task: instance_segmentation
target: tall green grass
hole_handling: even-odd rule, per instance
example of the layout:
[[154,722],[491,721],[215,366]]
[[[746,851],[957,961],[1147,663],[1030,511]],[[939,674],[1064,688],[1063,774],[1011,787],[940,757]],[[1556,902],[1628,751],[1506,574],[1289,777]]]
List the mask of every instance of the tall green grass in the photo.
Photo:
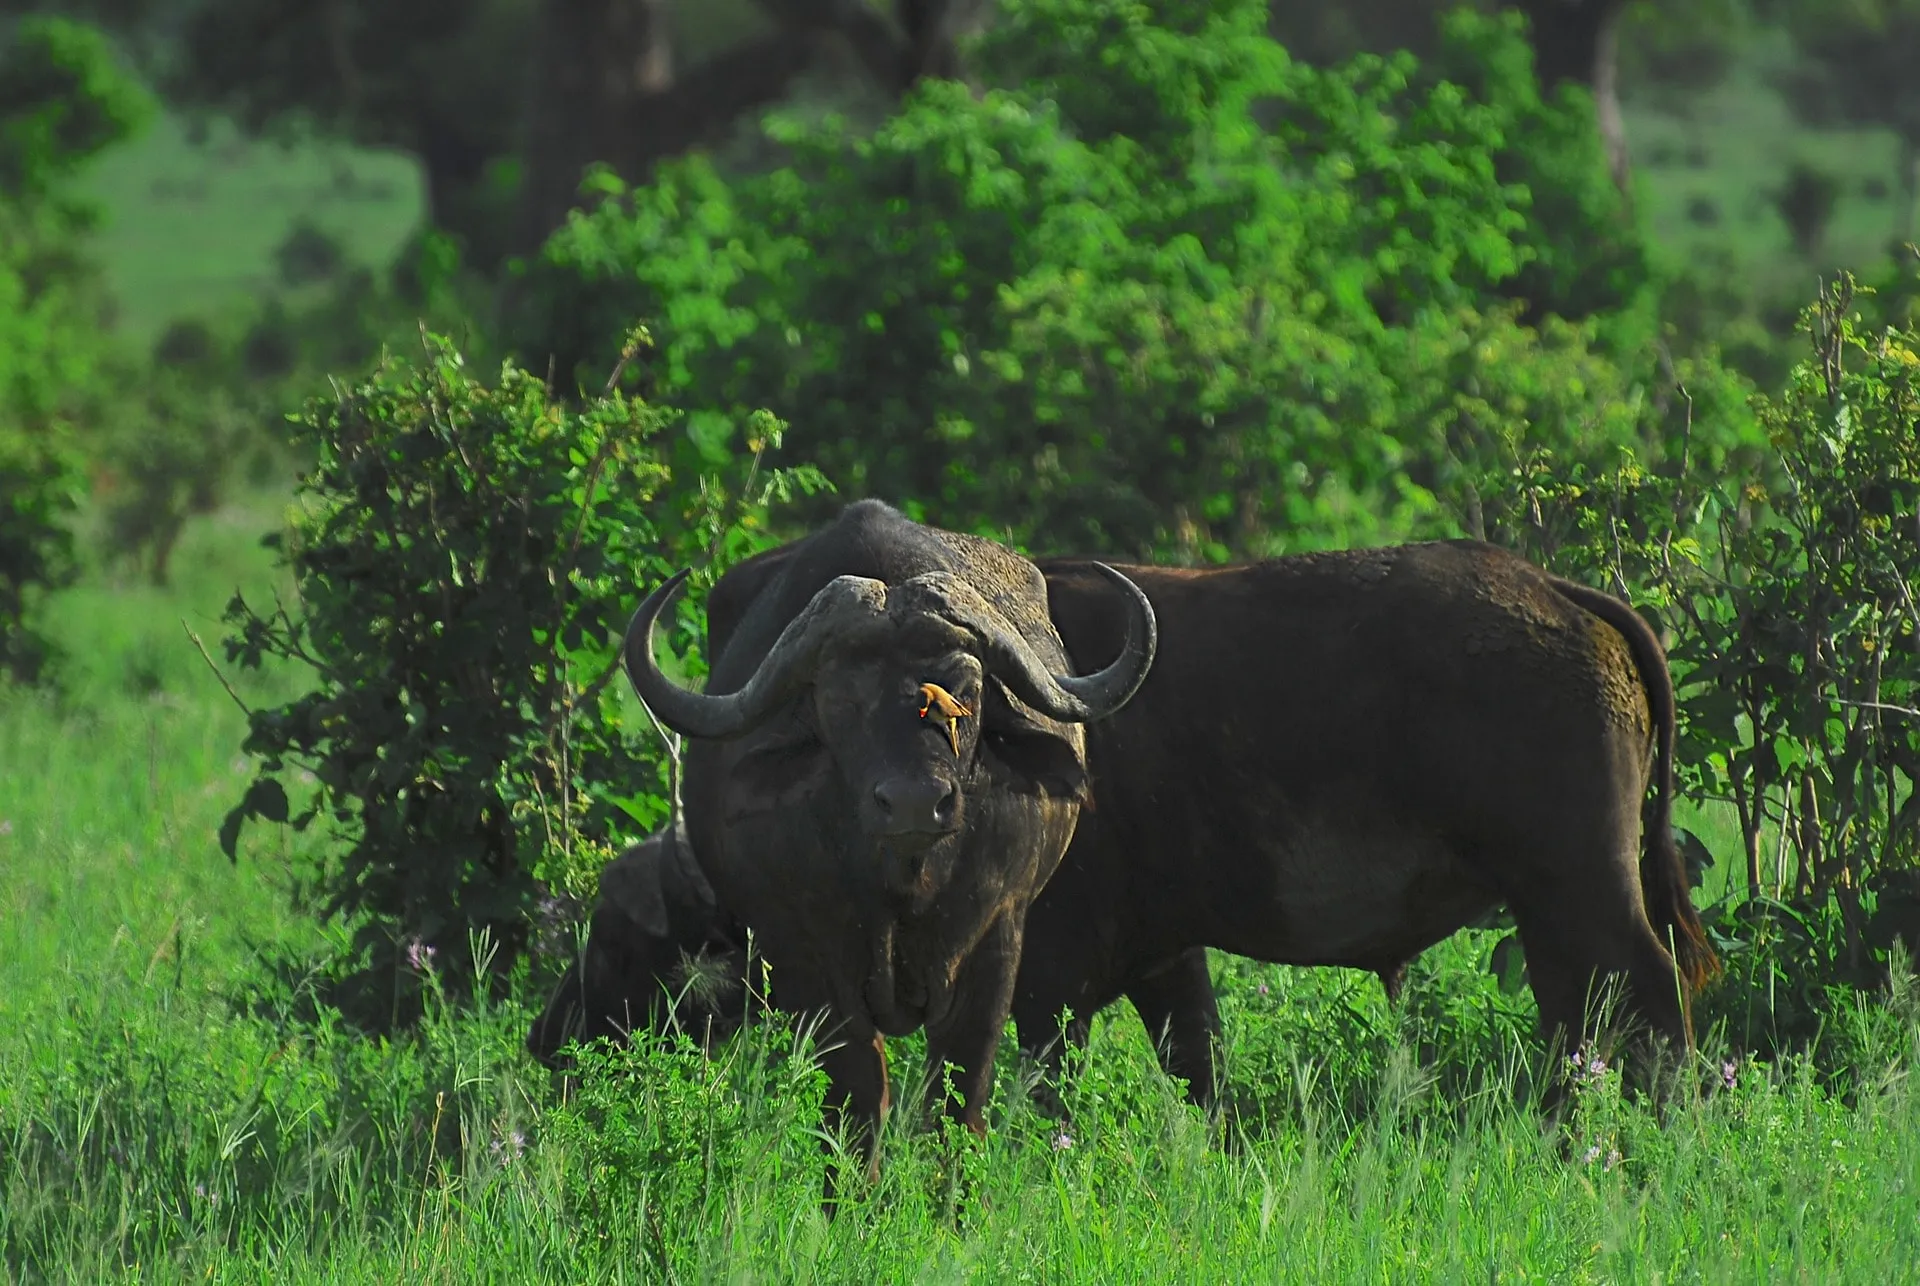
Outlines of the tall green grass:
[[[1580,1090],[1563,1134],[1543,1125],[1529,1098],[1539,1060],[1530,999],[1501,994],[1484,969],[1492,935],[1465,933],[1419,960],[1397,1011],[1370,975],[1217,961],[1234,1116],[1210,1122],[1157,1073],[1144,1030],[1122,1006],[1102,1018],[1067,1090],[1065,1124],[1031,1109],[1009,1044],[993,1133],[982,1142],[916,1130],[903,1110],[889,1124],[884,1178],[833,1222],[821,1217],[820,1079],[806,1034],[775,1018],[756,1023],[713,1061],[670,1041],[591,1061],[570,1093],[527,1060],[519,1042],[540,989],[523,973],[506,1000],[462,1012],[435,1005],[416,1032],[377,1042],[341,1028],[285,965],[324,952],[331,932],[289,909],[285,891],[309,841],[252,834],[236,865],[219,855],[214,828],[246,779],[235,766],[243,720],[181,629],[181,616],[213,647],[218,607],[237,584],[268,593],[274,580],[252,538],[274,515],[259,505],[196,524],[169,593],[93,580],[56,603],[55,626],[70,652],[63,698],[6,697],[0,711],[0,954],[0,1279],[11,1281],[620,1281],[1453,1282],[1899,1281],[1920,1261],[1920,1097],[1904,1073],[1920,1052],[1920,1008],[1907,988],[1884,1000],[1836,1000],[1831,1024],[1848,1062],[1838,1079],[1798,1062],[1702,1067],[1725,1092],[1675,1101],[1664,1128],[1606,1072]],[[921,1075],[922,1044],[894,1043],[899,1078]],[[259,702],[296,676],[270,675],[236,691]]]

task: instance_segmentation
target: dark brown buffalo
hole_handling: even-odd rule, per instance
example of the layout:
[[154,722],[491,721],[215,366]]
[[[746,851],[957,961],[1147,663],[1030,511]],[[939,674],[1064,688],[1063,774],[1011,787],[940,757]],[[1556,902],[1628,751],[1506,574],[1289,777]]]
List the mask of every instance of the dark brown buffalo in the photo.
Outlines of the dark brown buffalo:
[[[1484,543],[1462,541],[1299,556],[1221,570],[1119,567],[1148,594],[1162,627],[1160,655],[1138,698],[1088,733],[1093,795],[1065,860],[1031,911],[1013,1013],[1024,1050],[1048,1048],[1063,1008],[1075,1014],[1067,1039],[1083,1040],[1090,1016],[1125,993],[1158,1038],[1162,1064],[1203,1104],[1211,1099],[1219,1022],[1200,944],[1285,963],[1350,965],[1378,972],[1392,1000],[1412,956],[1503,902],[1516,914],[1547,1034],[1586,1032],[1588,984],[1598,974],[1624,975],[1640,1015],[1670,1040],[1691,1041],[1687,996],[1717,967],[1691,903],[1671,829],[1673,692],[1662,649],[1649,627],[1628,605]],[[1111,654],[1122,608],[1088,560],[1040,559],[1055,624],[1078,662]],[[744,563],[708,606],[715,639],[731,630],[742,597],[782,565],[784,548]]]
[[682,828],[669,827],[628,848],[603,869],[586,939],[527,1034],[527,1047],[534,1057],[550,1068],[564,1068],[563,1047],[570,1039],[585,1043],[604,1038],[621,1045],[632,1031],[664,1032],[675,1027],[694,1036],[709,1048],[738,1028],[744,1011],[746,963],[743,932],[720,904],[692,856]]
[[[828,1012],[834,1044],[824,1052],[830,1118],[850,1117],[875,1168],[878,1125],[889,1100],[882,1036],[926,1027],[930,1065],[954,1064],[959,1119],[980,1132],[995,1048],[1009,1012],[1028,908],[1070,842],[1086,784],[1083,724],[1112,715],[1138,688],[1153,664],[1155,623],[1147,601],[1120,575],[1105,574],[1123,605],[1114,658],[1096,673],[1076,678],[1047,612],[1047,586],[1032,563],[987,540],[919,525],[878,502],[858,502],[829,527],[787,548],[775,567],[750,568],[751,593],[714,589],[737,625],[714,656],[706,693],[682,689],[660,671],[649,644],[653,625],[686,573],[649,595],[628,630],[627,669],[638,693],[664,725],[688,737],[684,811],[694,853],[722,902],[755,931],[782,1009]],[[927,683],[972,713],[951,726],[923,716]]]
[[[1182,960],[1198,943],[1275,963],[1364,967],[1393,984],[1403,962],[1503,902],[1516,918],[1544,1028],[1574,1040],[1589,1030],[1589,985],[1599,976],[1622,975],[1637,1015],[1678,1046],[1692,1043],[1688,996],[1714,969],[1670,828],[1674,696],[1663,652],[1649,626],[1626,604],[1480,542],[1459,541],[1300,556],[1211,571],[1117,565],[1151,600],[1162,633],[1154,671],[1124,711],[1087,730],[1092,799],[1066,858],[1031,913],[1014,1015],[1023,1033],[1051,1025],[1063,1006],[1088,1016],[1151,971]],[[1119,637],[1123,607],[1088,561],[1042,559],[1053,619],[1074,657],[1098,655]],[[1212,1081],[1211,1026],[1197,991],[1175,993],[1166,1058],[1203,1094]]]

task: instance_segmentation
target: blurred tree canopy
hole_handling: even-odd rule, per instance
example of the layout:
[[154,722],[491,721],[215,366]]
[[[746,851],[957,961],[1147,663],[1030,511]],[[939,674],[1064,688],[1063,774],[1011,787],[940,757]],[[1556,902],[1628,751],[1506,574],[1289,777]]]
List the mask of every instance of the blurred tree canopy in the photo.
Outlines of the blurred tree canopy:
[[666,0],[343,0],[310,6],[271,0],[99,0],[90,11],[144,52],[156,80],[175,103],[230,114],[250,130],[288,134],[313,130],[368,146],[402,148],[418,157],[425,173],[431,225],[459,238],[466,261],[489,268],[510,253],[533,249],[570,209],[586,166],[597,161],[642,178],[656,159],[722,139],[742,114],[782,99],[804,73],[819,69],[894,97],[918,76],[959,74],[955,37],[974,19],[981,0],[903,0],[879,7],[860,0],[752,0],[729,29],[716,30],[712,3],[677,6],[712,46],[693,62],[675,56],[675,5]]
[[1920,77],[1914,72],[1920,60],[1920,0],[1789,0],[1783,6],[1786,24],[1804,57],[1782,74],[1781,80],[1801,117],[1814,124],[1886,126],[1900,139],[1895,187],[1902,195],[1891,236],[1896,244],[1913,236],[1916,206],[1920,204]]
[[[1673,0],[1657,5],[1648,0],[1357,0],[1335,5],[1305,3],[1301,0],[1272,0],[1270,31],[1293,53],[1327,66],[1360,52],[1384,53],[1404,49],[1426,58],[1442,50],[1444,16],[1464,3],[1481,12],[1516,11],[1525,16],[1539,82],[1549,94],[1566,84],[1582,85],[1592,96],[1596,124],[1607,148],[1608,165],[1617,185],[1625,190],[1628,170],[1627,144],[1617,91],[1622,30],[1672,43],[1671,28],[1697,29],[1707,7],[1739,0]],[[1648,22],[1650,14],[1668,15],[1677,9],[1685,11],[1666,21]]]
[[[418,157],[425,173],[431,225],[457,237],[466,262],[488,270],[508,255],[532,252],[573,206],[586,166],[602,162],[629,182],[644,181],[658,160],[735,137],[745,116],[794,98],[804,81],[808,98],[892,103],[920,77],[971,78],[961,52],[964,35],[1000,22],[994,0],[380,0],[294,5],[272,0],[89,0],[74,9],[111,26],[143,60],[170,100],[228,114],[256,132],[316,131],[362,144],[403,149]],[[1615,90],[1616,49],[1624,17],[1656,11],[1647,0],[1467,0],[1485,12],[1511,8],[1527,15],[1540,81],[1550,95],[1565,83],[1591,92],[1616,181],[1625,183],[1625,146]],[[1270,34],[1305,61],[1328,66],[1359,52],[1436,54],[1442,47],[1443,0],[1361,0],[1335,7],[1276,0],[1268,6]],[[1743,0],[1686,0],[1668,28],[1692,26],[1691,16]],[[1178,28],[1196,9],[1188,0],[1153,5],[1156,17]]]
[[82,251],[82,235],[97,221],[97,210],[72,195],[67,185],[85,161],[136,129],[150,112],[149,99],[116,67],[109,45],[95,29],[69,22],[37,18],[19,22],[0,42],[0,678],[36,677],[46,656],[45,644],[25,623],[34,594],[64,577],[70,541],[65,522],[77,489],[77,463],[71,449],[72,421],[85,416],[96,394],[90,384],[106,357],[101,341],[108,304],[96,273]]
[[548,243],[509,339],[536,370],[549,357],[582,380],[608,365],[607,337],[643,318],[662,341],[646,377],[665,398],[693,389],[735,416],[764,405],[792,422],[789,444],[851,491],[923,506],[933,520],[1052,546],[1203,560],[1318,543],[1484,528],[1501,499],[1475,481],[1544,447],[1576,453],[1661,437],[1666,379],[1655,370],[1652,280],[1577,92],[1543,99],[1517,19],[1455,14],[1430,65],[1364,54],[1329,70],[1294,61],[1271,39],[1259,0],[1156,6],[1076,0],[1011,0],[976,48],[976,71],[997,88],[976,97],[952,82],[923,83],[877,132],[789,113],[770,128],[793,162],[769,173],[729,178],[699,159],[662,167],[654,185],[632,189],[603,174],[604,199]]

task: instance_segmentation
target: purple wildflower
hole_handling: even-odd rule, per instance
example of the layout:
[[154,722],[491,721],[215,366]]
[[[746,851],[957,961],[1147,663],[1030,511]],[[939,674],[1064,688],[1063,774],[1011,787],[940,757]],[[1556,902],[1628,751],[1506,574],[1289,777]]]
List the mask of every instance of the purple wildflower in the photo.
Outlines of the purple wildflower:
[[409,966],[417,972],[425,973],[432,968],[437,952],[436,948],[416,937],[408,941],[405,948],[405,957]]
[[1269,995],[1269,987],[1267,983],[1263,981],[1257,985],[1257,993],[1262,996]]
[[525,1149],[525,1137],[519,1130],[508,1131],[504,1138],[497,1138],[490,1144],[490,1149],[496,1159],[505,1164],[509,1164],[519,1159]]
[[1601,1149],[1599,1145],[1595,1144],[1588,1149],[1583,1159],[1583,1164],[1591,1165],[1599,1159],[1601,1155]]
[[1721,1072],[1721,1078],[1724,1088],[1730,1089],[1734,1088],[1737,1082],[1738,1066],[1736,1062],[1732,1060],[1723,1061]]
[[1052,1146],[1055,1151],[1062,1151],[1070,1149],[1074,1146],[1074,1139],[1069,1133],[1063,1130],[1055,1135],[1051,1141]]

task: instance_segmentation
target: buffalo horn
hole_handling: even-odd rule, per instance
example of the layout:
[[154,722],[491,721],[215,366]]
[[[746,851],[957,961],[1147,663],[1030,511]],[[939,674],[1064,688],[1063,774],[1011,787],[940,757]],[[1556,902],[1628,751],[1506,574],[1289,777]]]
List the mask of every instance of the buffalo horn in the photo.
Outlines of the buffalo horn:
[[930,609],[968,627],[981,639],[989,669],[1031,708],[1062,722],[1088,722],[1107,717],[1122,708],[1144,682],[1157,652],[1157,624],[1153,608],[1143,592],[1129,579],[1105,564],[1095,563],[1099,571],[1127,595],[1129,608],[1125,642],[1119,656],[1103,670],[1081,677],[1053,674],[1027,641],[996,609],[965,582],[936,574],[907,583],[902,590],[920,583],[926,587],[919,592],[936,595],[939,605]]
[[745,732],[769,716],[777,704],[808,678],[822,646],[852,619],[873,618],[884,610],[886,586],[880,581],[854,576],[840,576],[820,590],[784,630],[746,685],[734,694],[695,693],[674,683],[659,668],[652,651],[653,625],[683,584],[689,572],[685,568],[653,591],[634,613],[625,637],[625,667],[637,694],[659,720],[669,728],[686,736],[721,739]]
[[1144,683],[1157,652],[1157,621],[1152,604],[1133,581],[1104,563],[1094,563],[1100,572],[1124,593],[1129,607],[1124,645],[1114,662],[1088,676],[1052,675],[1023,641],[1009,631],[991,642],[996,653],[1003,653],[1009,667],[1004,671],[996,670],[1022,700],[1046,715],[1065,722],[1088,722],[1106,718],[1121,709]]

